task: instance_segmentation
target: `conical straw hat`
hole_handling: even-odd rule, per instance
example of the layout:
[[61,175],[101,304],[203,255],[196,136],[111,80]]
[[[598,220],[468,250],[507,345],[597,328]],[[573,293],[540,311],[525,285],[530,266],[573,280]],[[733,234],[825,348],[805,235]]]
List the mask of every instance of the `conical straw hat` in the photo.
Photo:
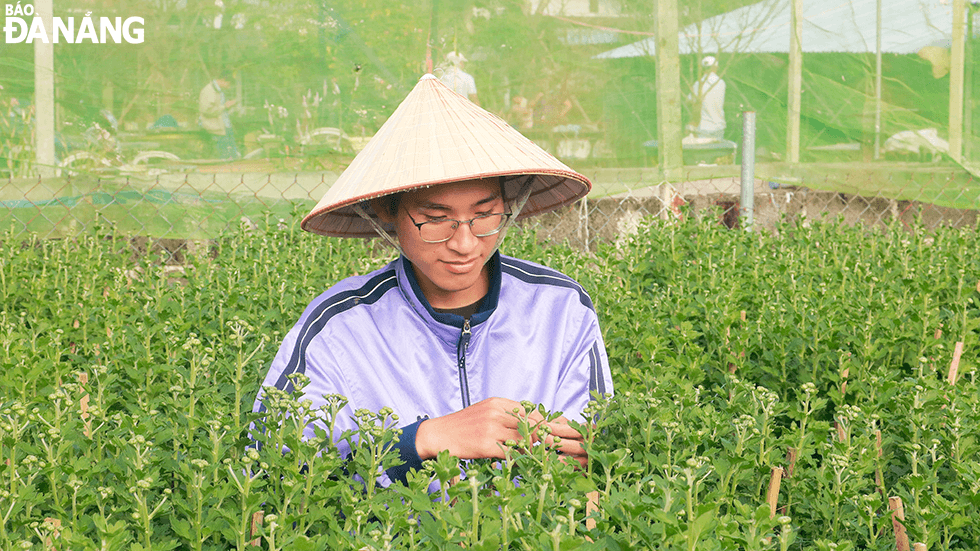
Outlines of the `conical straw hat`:
[[518,218],[524,218],[553,210],[585,196],[592,187],[587,178],[569,168],[497,117],[454,92],[432,75],[425,75],[302,222],[301,228],[317,234],[341,237],[372,237],[376,235],[370,223],[358,215],[352,207],[359,202],[398,192],[465,180],[503,176],[504,180],[507,199],[514,199],[526,183],[531,182],[531,194]]

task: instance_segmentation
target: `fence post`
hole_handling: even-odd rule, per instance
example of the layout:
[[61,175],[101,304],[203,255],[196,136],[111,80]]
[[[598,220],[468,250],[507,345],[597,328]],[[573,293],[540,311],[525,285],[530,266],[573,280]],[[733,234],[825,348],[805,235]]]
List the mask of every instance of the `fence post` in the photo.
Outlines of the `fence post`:
[[752,111],[745,111],[743,115],[743,123],[741,165],[741,190],[740,213],[741,225],[750,232],[753,221],[754,209],[754,171],[755,153],[756,113]]
[[586,195],[580,202],[579,229],[579,238],[583,240],[583,249],[587,254],[589,251],[590,234],[589,227],[589,214],[588,199]]

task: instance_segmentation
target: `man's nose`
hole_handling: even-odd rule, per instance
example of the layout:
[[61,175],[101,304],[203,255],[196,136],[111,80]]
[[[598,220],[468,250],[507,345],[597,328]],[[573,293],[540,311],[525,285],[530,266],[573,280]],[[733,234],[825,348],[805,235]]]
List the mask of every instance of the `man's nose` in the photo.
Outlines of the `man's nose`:
[[479,238],[474,235],[470,223],[466,222],[461,222],[457,228],[453,236],[447,243],[450,249],[459,252],[465,253],[474,249],[479,244]]

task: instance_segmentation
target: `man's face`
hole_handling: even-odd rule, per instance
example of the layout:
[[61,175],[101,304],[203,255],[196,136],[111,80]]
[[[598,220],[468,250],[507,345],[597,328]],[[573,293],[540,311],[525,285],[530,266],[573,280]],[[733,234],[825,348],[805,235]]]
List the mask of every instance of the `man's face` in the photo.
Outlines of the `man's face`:
[[499,234],[482,237],[473,236],[470,224],[460,224],[451,238],[443,243],[426,243],[421,238],[419,230],[412,221],[419,223],[440,218],[467,220],[486,214],[504,212],[504,204],[499,183],[496,178],[487,180],[473,180],[441,185],[406,193],[402,196],[398,210],[391,222],[395,225],[397,236],[405,255],[411,262],[422,290],[431,305],[436,308],[454,308],[469,305],[481,299],[489,290],[489,270],[486,264],[494,250]]

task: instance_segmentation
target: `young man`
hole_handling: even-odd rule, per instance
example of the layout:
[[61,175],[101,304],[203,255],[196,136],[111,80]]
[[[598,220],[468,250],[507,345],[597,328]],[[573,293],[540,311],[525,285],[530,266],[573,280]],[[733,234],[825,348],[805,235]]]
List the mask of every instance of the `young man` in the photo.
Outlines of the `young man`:
[[[587,194],[591,184],[498,119],[450,90],[433,76],[427,74],[305,219],[302,228],[325,235],[365,237],[377,231],[403,253],[397,260],[370,274],[345,279],[314,300],[285,339],[262,385],[291,391],[290,373],[305,373],[310,379],[305,396],[319,406],[327,394],[341,394],[350,401],[338,420],[334,438],[355,426],[351,413],[360,407],[375,411],[387,406],[394,410],[403,433],[397,446],[405,465],[389,470],[388,476],[402,480],[408,470],[446,450],[463,459],[504,457],[506,440],[519,438],[516,409],[522,410],[519,401],[528,400],[565,415],[549,423],[553,435],[562,437],[560,451],[584,464],[586,458],[579,434],[567,423],[570,418],[584,423],[583,411],[591,398],[613,392],[608,363],[591,298],[576,282],[554,270],[501,255],[497,250],[511,220],[551,210]],[[261,391],[255,403],[256,412],[264,409]]]

